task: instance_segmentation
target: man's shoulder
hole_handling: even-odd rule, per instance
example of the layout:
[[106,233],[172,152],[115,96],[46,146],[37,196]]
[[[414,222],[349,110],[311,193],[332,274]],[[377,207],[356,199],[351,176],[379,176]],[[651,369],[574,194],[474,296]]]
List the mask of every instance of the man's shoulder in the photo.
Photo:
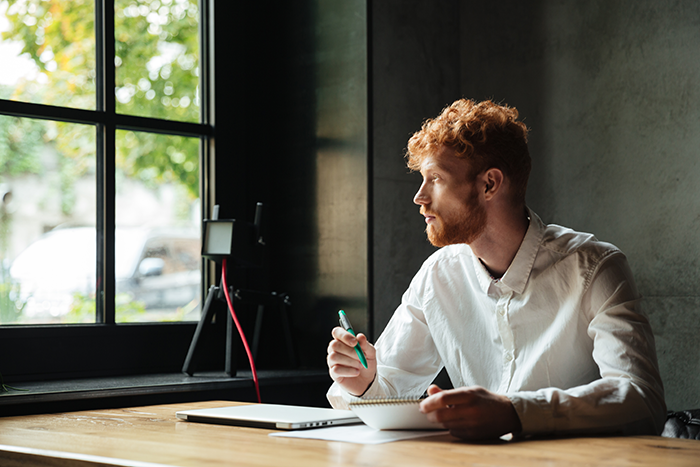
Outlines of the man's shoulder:
[[574,254],[584,256],[594,261],[604,258],[617,253],[622,253],[616,246],[610,243],[598,240],[592,233],[582,232],[555,224],[550,224],[545,226],[540,247],[556,255],[563,256],[568,256]]
[[455,244],[442,247],[430,255],[423,263],[412,279],[410,287],[419,294],[425,293],[426,287],[431,287],[431,284],[444,283],[453,280],[458,277],[463,279],[465,272],[473,269],[469,265],[473,263],[474,254],[467,244]]

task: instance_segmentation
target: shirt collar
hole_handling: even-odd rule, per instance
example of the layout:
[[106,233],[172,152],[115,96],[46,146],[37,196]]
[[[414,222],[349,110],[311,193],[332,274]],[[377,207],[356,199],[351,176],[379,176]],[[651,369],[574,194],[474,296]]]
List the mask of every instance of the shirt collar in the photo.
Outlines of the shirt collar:
[[514,259],[501,280],[502,283],[518,294],[522,294],[526,286],[542,240],[545,232],[545,225],[541,220],[530,208],[526,208],[530,221],[526,234]]
[[490,274],[479,258],[473,252],[469,246],[471,252],[473,253],[471,255],[477,279],[483,293],[488,294],[489,289],[492,283],[496,282],[496,279],[492,278]]
[[532,211],[526,207],[529,218],[529,225],[524,238],[511,264],[503,276],[499,279],[494,279],[476,255],[472,254],[476,275],[480,286],[483,292],[487,294],[492,284],[499,282],[504,286],[516,293],[522,294],[527,283],[545,231],[545,226],[539,217]]

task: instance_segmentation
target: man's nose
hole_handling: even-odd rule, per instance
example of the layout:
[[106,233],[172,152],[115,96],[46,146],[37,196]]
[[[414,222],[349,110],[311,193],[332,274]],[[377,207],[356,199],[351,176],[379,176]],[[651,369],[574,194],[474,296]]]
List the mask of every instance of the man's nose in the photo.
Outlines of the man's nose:
[[423,183],[417,192],[414,197],[413,202],[418,205],[425,205],[429,203],[429,197],[426,191],[425,187],[425,183]]

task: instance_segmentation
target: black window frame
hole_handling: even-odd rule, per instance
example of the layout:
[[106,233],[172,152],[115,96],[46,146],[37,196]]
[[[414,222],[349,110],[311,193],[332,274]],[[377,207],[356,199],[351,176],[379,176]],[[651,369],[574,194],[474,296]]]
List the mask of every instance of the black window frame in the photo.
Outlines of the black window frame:
[[[87,110],[6,100],[0,100],[0,115],[12,116],[93,125],[96,129],[97,183],[97,274],[103,278],[97,297],[96,323],[91,324],[39,325],[0,325],[0,371],[6,382],[64,379],[180,371],[196,324],[191,322],[169,323],[116,323],[114,303],[115,284],[114,265],[115,195],[115,136],[118,129],[200,138],[200,192],[201,212],[206,214],[213,203],[214,128],[213,123],[214,95],[213,88],[214,0],[200,0],[199,9],[201,124],[127,115],[116,113],[114,89],[115,80],[114,3],[108,0],[95,0],[96,68],[96,110]],[[214,344],[205,344],[200,352],[206,355],[223,354]],[[203,264],[202,293],[210,281],[210,269]]]

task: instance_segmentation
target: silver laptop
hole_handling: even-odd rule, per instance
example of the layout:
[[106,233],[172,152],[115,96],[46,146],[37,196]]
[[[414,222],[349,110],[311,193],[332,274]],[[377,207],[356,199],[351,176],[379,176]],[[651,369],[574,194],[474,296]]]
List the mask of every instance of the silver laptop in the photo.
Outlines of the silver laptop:
[[299,406],[266,404],[245,405],[215,408],[188,410],[176,412],[177,418],[188,421],[195,422],[273,429],[291,430],[323,427],[357,423],[362,422],[352,411]]

